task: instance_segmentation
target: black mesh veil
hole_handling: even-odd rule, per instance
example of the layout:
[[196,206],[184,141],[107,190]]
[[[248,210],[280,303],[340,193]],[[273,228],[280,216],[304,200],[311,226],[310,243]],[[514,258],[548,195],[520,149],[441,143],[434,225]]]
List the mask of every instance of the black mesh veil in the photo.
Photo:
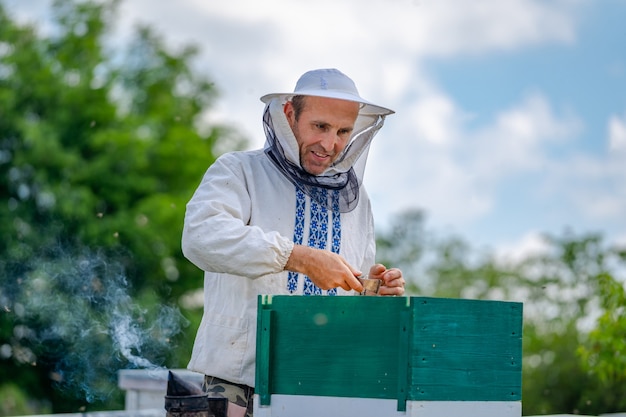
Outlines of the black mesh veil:
[[[347,147],[339,158],[327,172],[321,175],[312,175],[303,170],[300,165],[286,157],[284,148],[274,126],[271,108],[274,103],[270,101],[265,108],[263,116],[263,122],[266,138],[265,153],[280,171],[298,188],[328,210],[332,210],[332,193],[320,193],[315,191],[320,188],[339,192],[339,212],[350,212],[357,206],[359,199],[359,190],[362,179],[362,172],[360,177],[355,170],[355,165],[359,159],[365,158],[371,141],[383,124],[384,116],[377,115],[372,122],[356,131]],[[278,117],[283,116],[281,112],[274,112]]]

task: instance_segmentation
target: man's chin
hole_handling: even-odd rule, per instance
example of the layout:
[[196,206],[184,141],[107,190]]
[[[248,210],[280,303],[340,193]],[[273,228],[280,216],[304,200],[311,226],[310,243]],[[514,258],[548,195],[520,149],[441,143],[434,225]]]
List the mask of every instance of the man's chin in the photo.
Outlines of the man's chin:
[[328,168],[327,166],[323,166],[306,164],[307,165],[302,165],[304,171],[311,175],[317,176],[323,174]]

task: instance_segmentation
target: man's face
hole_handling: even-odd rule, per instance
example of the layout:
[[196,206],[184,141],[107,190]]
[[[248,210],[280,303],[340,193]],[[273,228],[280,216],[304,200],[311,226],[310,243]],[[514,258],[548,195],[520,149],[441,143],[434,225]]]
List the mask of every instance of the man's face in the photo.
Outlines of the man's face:
[[300,164],[305,171],[313,175],[320,175],[336,160],[349,142],[359,110],[359,104],[355,102],[320,97],[308,96],[305,100],[305,105],[296,121],[294,107],[291,102],[287,102],[284,107],[284,111],[299,146]]

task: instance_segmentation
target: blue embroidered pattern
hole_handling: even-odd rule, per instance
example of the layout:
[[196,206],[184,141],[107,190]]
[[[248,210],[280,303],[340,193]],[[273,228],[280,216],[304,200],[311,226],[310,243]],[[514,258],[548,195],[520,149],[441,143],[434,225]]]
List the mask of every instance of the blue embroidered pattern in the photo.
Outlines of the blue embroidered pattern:
[[[328,235],[329,217],[332,216],[332,234],[331,251],[339,254],[341,238],[341,227],[339,205],[339,192],[335,190],[332,195],[332,209],[330,213],[326,208],[317,203],[317,198],[310,199],[310,218],[308,246],[320,249],[326,249],[328,245]],[[304,193],[296,188],[296,216],[294,228],[294,244],[303,244],[304,236],[304,230],[306,198]],[[308,276],[304,276],[304,284],[303,293],[306,295],[321,295],[323,291],[311,281]],[[294,293],[298,286],[299,274],[291,271],[288,273],[287,288],[290,293]],[[328,190],[316,187],[313,191],[316,197],[324,199],[328,198],[327,194]],[[335,288],[327,291],[327,295],[336,295],[337,291]]]
[[[305,209],[305,204],[306,200],[303,192],[296,188],[296,211],[294,231],[294,243],[300,245],[302,244],[304,231]],[[289,271],[287,283],[287,288],[290,293],[294,293],[297,289],[298,280],[299,274],[295,272]]]
[[[331,249],[333,253],[339,253],[340,249],[341,237],[341,223],[340,219],[339,198],[339,191],[335,190],[332,196],[332,245]],[[328,295],[337,295],[337,289],[335,288],[327,291]]]
[[[326,248],[328,232],[328,213],[326,208],[317,203],[318,199],[326,199],[327,189],[314,188],[311,200],[310,215],[310,228],[309,233],[308,246],[313,248],[324,249]],[[305,277],[304,288],[303,293],[306,295],[318,295],[322,294],[322,290],[318,287],[307,277]]]

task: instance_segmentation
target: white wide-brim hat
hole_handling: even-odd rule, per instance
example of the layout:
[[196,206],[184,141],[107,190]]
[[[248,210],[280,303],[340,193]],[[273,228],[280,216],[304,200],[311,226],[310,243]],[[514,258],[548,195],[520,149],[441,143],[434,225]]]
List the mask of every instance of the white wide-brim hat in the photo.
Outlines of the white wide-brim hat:
[[319,69],[309,71],[302,75],[297,82],[294,92],[290,93],[278,93],[268,94],[261,97],[261,101],[267,104],[273,99],[277,98],[287,102],[292,97],[298,95],[314,96],[352,101],[357,102],[361,104],[360,114],[367,115],[379,115],[383,116],[395,113],[393,110],[374,104],[362,98],[359,94],[355,84],[351,79],[337,69]]

